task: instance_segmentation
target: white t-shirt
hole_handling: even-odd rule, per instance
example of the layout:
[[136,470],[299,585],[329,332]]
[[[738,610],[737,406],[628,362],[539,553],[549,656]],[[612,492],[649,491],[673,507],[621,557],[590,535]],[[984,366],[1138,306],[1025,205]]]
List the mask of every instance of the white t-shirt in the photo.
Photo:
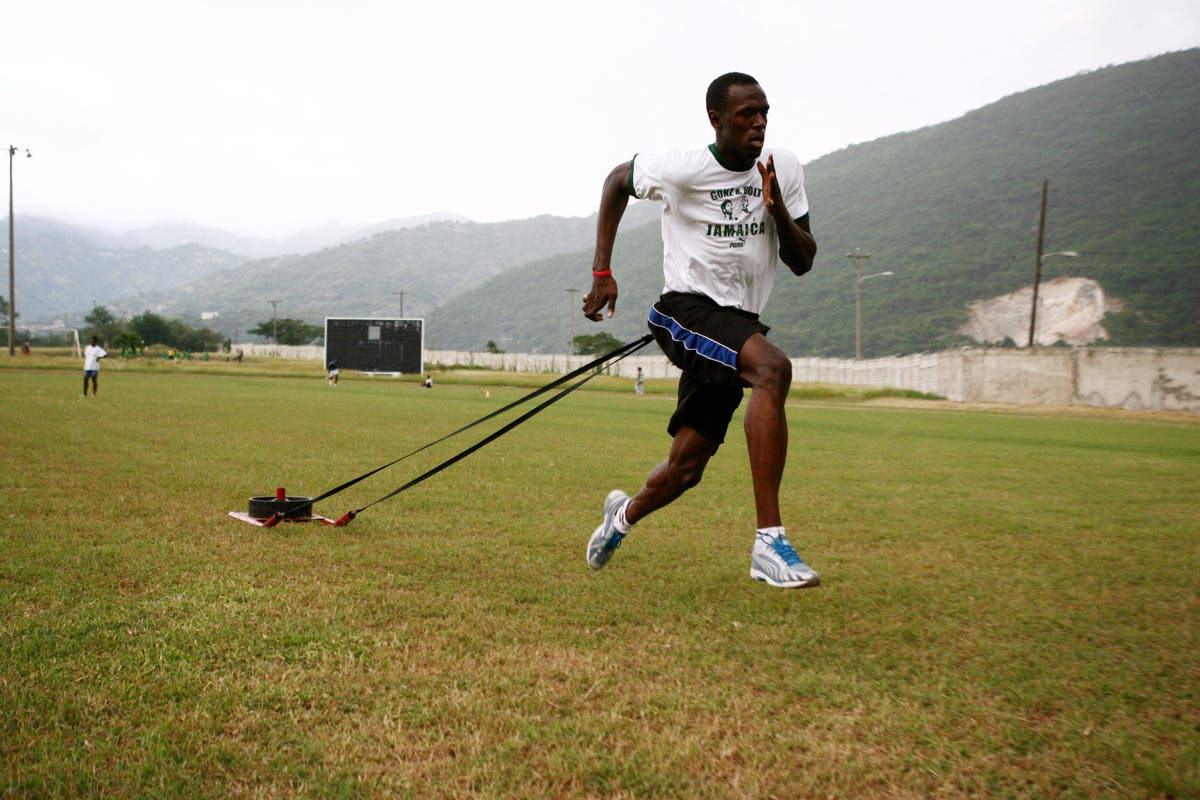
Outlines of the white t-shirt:
[[84,358],[85,360],[83,369],[86,371],[94,371],[99,370],[99,360],[109,354],[101,346],[89,344],[84,350]]
[[[665,291],[703,294],[723,306],[733,306],[759,315],[770,297],[777,266],[779,245],[775,225],[762,200],[762,178],[755,166],[746,171],[727,170],[717,159],[714,145],[701,149],[638,154],[633,161],[631,176],[633,194],[640,199],[660,200],[665,204],[662,215]],[[759,159],[763,164],[772,154],[787,213],[796,220],[809,212],[801,162],[792,152],[765,147]]]

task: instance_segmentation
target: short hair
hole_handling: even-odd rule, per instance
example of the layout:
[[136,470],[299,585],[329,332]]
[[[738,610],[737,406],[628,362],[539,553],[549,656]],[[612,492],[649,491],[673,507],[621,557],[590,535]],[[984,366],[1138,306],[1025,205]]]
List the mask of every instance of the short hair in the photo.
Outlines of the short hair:
[[730,87],[737,85],[758,85],[758,81],[750,75],[739,72],[730,72],[722,75],[713,80],[709,86],[706,95],[706,109],[720,112],[724,110]]

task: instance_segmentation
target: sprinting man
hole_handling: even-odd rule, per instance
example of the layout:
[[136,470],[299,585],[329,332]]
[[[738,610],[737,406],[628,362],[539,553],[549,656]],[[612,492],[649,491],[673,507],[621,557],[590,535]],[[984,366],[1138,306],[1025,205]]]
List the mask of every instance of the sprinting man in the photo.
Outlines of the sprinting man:
[[93,336],[88,346],[84,348],[83,385],[83,396],[88,397],[88,388],[90,380],[93,397],[97,395],[98,389],[98,375],[100,367],[99,360],[108,357],[107,351],[100,345],[97,337]]
[[818,585],[819,575],[800,558],[789,541],[780,516],[779,493],[787,452],[785,402],[791,383],[791,363],[782,350],[767,340],[768,327],[758,320],[772,289],[779,259],[798,277],[810,271],[817,248],[809,226],[809,209],[800,161],[789,151],[764,147],[769,103],[754,77],[730,72],[711,82],[706,97],[708,117],[716,138],[712,145],[685,151],[642,153],[613,169],[605,181],[600,204],[591,290],[583,299],[583,314],[594,322],[613,315],[618,294],[611,258],[618,226],[630,197],[663,201],[664,293],[649,311],[648,326],[663,351],[681,371],[677,407],[667,428],[672,440],[667,458],[651,470],[643,486],[632,498],[614,489],[604,501],[602,522],[588,541],[587,560],[593,570],[603,568],[635,523],[668,504],[699,483],[708,462],[717,451],[747,385],[751,390],[744,421],[758,523],[751,554],[750,576],[776,587],[795,588]]

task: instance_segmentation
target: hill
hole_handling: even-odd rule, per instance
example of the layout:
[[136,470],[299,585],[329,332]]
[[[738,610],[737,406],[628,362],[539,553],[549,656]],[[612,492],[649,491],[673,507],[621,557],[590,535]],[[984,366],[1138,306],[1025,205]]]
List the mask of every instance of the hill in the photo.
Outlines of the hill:
[[[854,268],[844,254],[858,247],[872,254],[866,272],[895,272],[863,284],[864,356],[936,350],[965,341],[957,332],[967,320],[969,303],[1018,290],[1032,283],[1042,180],[1051,183],[1044,252],[1075,250],[1078,259],[1046,259],[1044,277],[1092,278],[1124,309],[1106,316],[1104,324],[1114,345],[1200,346],[1200,159],[1196,143],[1200,138],[1200,50],[1191,50],[1084,74],[1014,95],[945,123],[840,150],[805,165],[813,227],[820,249],[813,272],[798,280],[781,275],[764,319],[773,326],[772,338],[793,355],[852,356],[854,352]],[[569,332],[562,289],[588,280],[589,248],[577,253],[530,264],[442,306],[431,318],[430,337],[439,348],[478,348],[487,338],[511,343],[505,349],[558,351]],[[622,291],[617,316],[597,327],[579,317],[576,332],[605,330],[626,341],[642,333],[644,309],[661,287],[661,245],[655,225],[620,239],[614,265]]]
[[[15,228],[18,263],[16,273],[17,307],[21,323],[73,317],[77,322],[93,306],[110,304],[127,309],[137,305],[133,298],[148,294],[168,294],[178,288],[199,284],[184,290],[189,294],[203,293],[204,281],[215,273],[240,267],[248,261],[290,254],[307,253],[391,231],[419,226],[438,221],[468,221],[460,216],[441,213],[394,219],[364,227],[334,224],[303,230],[285,237],[268,239],[239,236],[226,231],[183,223],[162,223],[118,233],[33,216],[17,215]],[[7,229],[7,217],[0,221]],[[134,308],[133,314],[146,309]]]
[[1050,190],[1044,252],[1076,250],[1080,258],[1045,260],[1045,277],[1093,278],[1126,309],[1105,319],[1112,343],[1127,345],[1200,345],[1200,229],[1194,223],[1200,216],[1200,97],[1200,50],[1191,50],[1077,76],[1007,98],[950,122],[840,151],[814,162],[808,169],[815,220],[824,255],[812,282],[784,282],[774,308],[796,307],[803,312],[784,318],[777,333],[795,349],[828,355],[853,353],[853,268],[842,255],[856,247],[871,251],[870,271],[891,270],[897,274],[864,285],[865,350],[872,354],[922,351],[953,344],[971,301],[1008,293],[1031,284],[1034,271],[1041,184],[1048,179]]
[[109,304],[118,314],[133,314],[145,310],[198,323],[204,315],[221,314],[203,323],[232,337],[269,318],[272,313],[320,324],[326,316],[399,316],[419,317],[428,314],[435,306],[476,287],[491,278],[540,257],[577,250],[594,238],[595,217],[564,218],[546,215],[529,219],[497,223],[436,222],[400,230],[390,230],[310,254],[255,260],[188,285],[163,291],[144,293]]

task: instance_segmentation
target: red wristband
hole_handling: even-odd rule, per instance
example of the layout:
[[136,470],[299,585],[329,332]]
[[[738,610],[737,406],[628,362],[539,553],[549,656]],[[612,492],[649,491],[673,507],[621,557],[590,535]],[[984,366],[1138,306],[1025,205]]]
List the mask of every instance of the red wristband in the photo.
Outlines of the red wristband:
[[612,271],[609,267],[608,269],[598,270],[593,270],[592,273],[594,277],[608,277],[612,275]]

